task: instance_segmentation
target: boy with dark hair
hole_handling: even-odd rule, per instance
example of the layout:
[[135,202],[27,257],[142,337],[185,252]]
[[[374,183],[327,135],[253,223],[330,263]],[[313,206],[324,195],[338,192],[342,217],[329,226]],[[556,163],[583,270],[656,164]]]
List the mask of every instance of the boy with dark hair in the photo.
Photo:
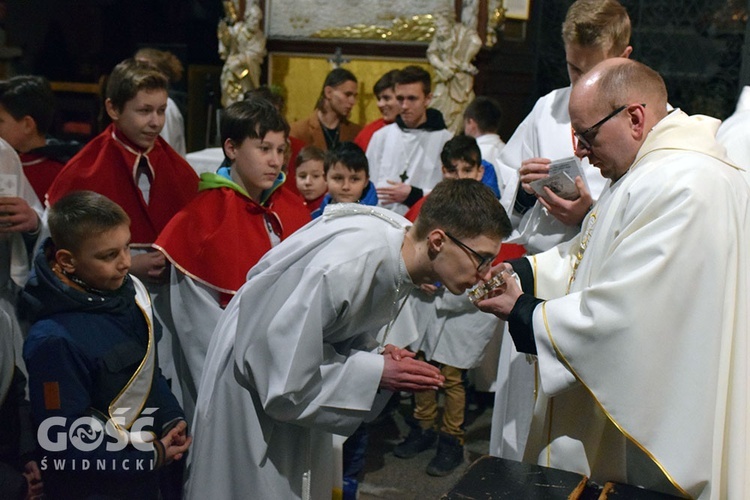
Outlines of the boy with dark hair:
[[353,142],[359,146],[363,151],[367,150],[372,135],[386,125],[394,122],[399,113],[400,109],[395,96],[395,83],[399,70],[395,69],[389,71],[379,78],[373,87],[373,91],[381,117],[374,121],[364,126],[362,130],[358,133]]
[[[49,211],[50,238],[45,242],[36,257],[34,271],[21,296],[21,309],[33,323],[24,347],[24,358],[29,374],[29,391],[34,419],[39,428],[39,443],[48,461],[43,464],[46,498],[159,498],[159,469],[184,455],[190,444],[183,413],[160,371],[156,351],[151,304],[147,291],[138,279],[128,274],[131,259],[128,245],[130,240],[129,217],[117,204],[97,193],[85,191],[72,193],[60,199]],[[91,441],[79,441],[77,431],[90,433]],[[59,435],[70,435],[68,443],[60,443]]]
[[499,103],[493,98],[485,96],[477,96],[466,108],[463,115],[464,124],[463,129],[465,134],[476,139],[483,161],[492,166],[498,180],[498,187],[502,193],[510,183],[516,181],[516,171],[500,165],[499,158],[500,153],[505,145],[499,135],[502,113]]
[[70,158],[80,149],[81,145],[75,142],[64,142],[47,136],[53,124],[55,100],[48,81],[43,76],[21,75],[0,82],[0,137],[8,142],[19,154],[25,175],[31,184],[40,201],[44,203],[45,194],[59,172]]
[[473,178],[488,186],[499,199],[501,194],[498,184],[498,180],[492,165],[484,160],[477,142],[473,137],[466,135],[459,135],[448,141],[441,152],[441,159],[443,178]]
[[490,190],[475,181],[452,180],[439,184],[422,207],[425,218],[411,227],[409,221],[385,209],[354,204],[331,204],[323,215],[268,252],[251,271],[246,282],[224,312],[214,333],[203,375],[195,417],[196,434],[187,483],[187,498],[238,498],[260,487],[267,498],[330,498],[332,489],[332,434],[349,435],[367,418],[374,417],[393,391],[435,390],[443,381],[436,368],[413,359],[411,354],[387,345],[378,355],[375,334],[395,317],[401,303],[415,285],[440,281],[453,293],[460,294],[490,274],[486,263],[494,260],[505,232],[501,222],[503,210]]
[[172,219],[154,244],[172,264],[169,297],[172,322],[169,329],[175,332],[177,341],[172,349],[181,351],[178,358],[184,358],[187,368],[179,373],[185,408],[191,412],[212,332],[223,309],[245,281],[247,273],[265,253],[310,220],[310,215],[301,198],[287,190],[284,174],[281,170],[287,145],[289,126],[276,107],[265,98],[253,98],[231,104],[222,114],[220,127],[226,161],[218,172],[201,174],[200,194]]
[[395,80],[395,95],[400,108],[400,113],[395,122],[380,129],[373,135],[367,150],[372,180],[376,187],[380,205],[402,214],[441,180],[441,172],[439,166],[439,154],[444,143],[453,136],[447,129],[441,113],[437,109],[428,108],[431,101],[431,76],[426,70],[418,66],[408,66],[400,70]]
[[48,204],[53,204],[68,192],[85,189],[103,194],[121,206],[131,219],[132,246],[135,251],[132,260],[132,273],[148,284],[163,284],[169,279],[166,262],[161,253],[151,251],[151,245],[169,220],[197,194],[198,179],[190,166],[158,135],[164,125],[168,83],[166,76],[148,63],[128,58],[116,66],[111,73],[107,85],[105,107],[113,122],[104,132],[89,142],[62,170],[48,191]]
[[367,158],[361,148],[352,142],[346,142],[341,144],[334,149],[327,152],[324,162],[324,170],[326,177],[327,189],[328,193],[324,197],[319,209],[312,213],[313,218],[319,217],[327,205],[335,203],[360,203],[365,205],[376,206],[378,200],[376,190],[369,178],[369,168]]
[[[481,133],[478,135],[491,134],[498,134],[501,124],[502,113],[499,104],[493,98],[485,96],[477,96],[467,107],[464,112],[465,132],[466,134],[476,138],[474,132]],[[472,133],[466,131],[467,126]]]

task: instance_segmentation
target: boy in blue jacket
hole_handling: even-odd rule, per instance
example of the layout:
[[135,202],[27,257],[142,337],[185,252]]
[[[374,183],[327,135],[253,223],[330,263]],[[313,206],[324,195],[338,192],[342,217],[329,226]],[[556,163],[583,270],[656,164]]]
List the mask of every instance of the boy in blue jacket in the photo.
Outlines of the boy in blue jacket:
[[[33,323],[24,346],[24,358],[29,374],[29,392],[40,448],[45,456],[41,463],[47,498],[159,498],[160,469],[175,460],[180,460],[190,445],[184,414],[170,390],[159,368],[150,299],[143,284],[130,274],[130,220],[121,207],[102,195],[89,191],[78,191],[65,196],[52,206],[49,213],[50,238],[44,243],[34,262],[34,271],[22,294],[21,309]],[[165,489],[174,492],[175,487],[164,484]]]
[[328,204],[339,203],[359,203],[364,205],[375,206],[378,202],[376,190],[369,176],[369,165],[366,155],[359,146],[352,142],[344,142],[327,152],[324,161],[324,170],[328,192],[324,197],[318,209],[312,212],[313,219],[321,215]]

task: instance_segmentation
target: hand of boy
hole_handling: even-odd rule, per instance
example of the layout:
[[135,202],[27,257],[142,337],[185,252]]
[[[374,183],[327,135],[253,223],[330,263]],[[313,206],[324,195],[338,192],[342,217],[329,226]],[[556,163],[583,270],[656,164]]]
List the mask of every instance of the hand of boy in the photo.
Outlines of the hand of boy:
[[384,187],[377,187],[376,190],[379,201],[386,204],[391,203],[400,203],[404,202],[411,192],[411,186],[404,183],[387,180],[387,183],[392,186]]
[[399,348],[392,344],[388,344],[384,346],[382,353],[384,356],[389,355],[393,360],[398,361],[405,357],[412,358],[416,357],[416,353],[406,349]]
[[380,383],[380,388],[392,391],[413,391],[436,390],[443,385],[445,378],[440,372],[438,368],[422,361],[416,360],[410,357],[404,357],[398,361],[394,360],[391,356],[384,356],[384,367]]
[[31,499],[42,498],[44,491],[44,489],[40,471],[36,462],[34,461],[30,461],[25,464],[23,475],[27,481],[28,487],[25,499]]
[[163,284],[168,282],[169,276],[166,258],[160,251],[150,251],[149,252],[132,255],[130,272],[144,282],[155,284]]
[[187,423],[183,420],[176,425],[163,437],[160,440],[164,448],[164,466],[174,461],[182,459],[185,453],[188,449],[192,441],[192,437],[187,436]]
[[25,233],[32,233],[37,231],[39,227],[39,219],[37,213],[24,199],[16,197],[0,197],[0,233],[14,233],[18,232]]

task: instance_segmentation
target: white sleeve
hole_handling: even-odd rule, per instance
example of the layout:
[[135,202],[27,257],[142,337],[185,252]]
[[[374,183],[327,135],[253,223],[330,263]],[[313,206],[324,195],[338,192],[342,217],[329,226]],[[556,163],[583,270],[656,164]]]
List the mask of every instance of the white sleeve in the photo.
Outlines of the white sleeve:
[[219,305],[219,292],[187,276],[171,265],[170,288],[169,286],[171,316],[174,324],[174,331],[177,336],[181,350],[187,363],[193,381],[198,384],[201,376],[212,334],[223,310]]
[[[370,352],[350,350],[350,346],[363,343],[354,336],[347,337],[348,329],[357,327],[348,323],[351,303],[336,302],[335,295],[347,295],[341,288],[352,287],[355,294],[360,285],[355,278],[347,284],[311,267],[287,269],[281,273],[270,273],[255,277],[240,293],[234,351],[237,376],[256,389],[265,412],[273,419],[344,435],[350,434],[367,416],[373,406],[384,366],[383,356]],[[304,294],[294,293],[295,288],[305,290]]]

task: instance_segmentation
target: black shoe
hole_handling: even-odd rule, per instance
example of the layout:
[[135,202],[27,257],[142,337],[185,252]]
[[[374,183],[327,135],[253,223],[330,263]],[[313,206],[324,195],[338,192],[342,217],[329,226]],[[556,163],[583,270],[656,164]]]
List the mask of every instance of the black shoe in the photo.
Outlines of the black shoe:
[[434,476],[445,476],[449,474],[460,465],[464,462],[464,448],[456,437],[441,433],[438,442],[437,453],[429,463],[426,469],[427,474]]
[[424,430],[419,427],[411,427],[410,432],[404,441],[397,445],[393,451],[395,456],[401,458],[411,458],[415,456],[419,453],[433,447],[437,437],[437,433],[431,429]]

